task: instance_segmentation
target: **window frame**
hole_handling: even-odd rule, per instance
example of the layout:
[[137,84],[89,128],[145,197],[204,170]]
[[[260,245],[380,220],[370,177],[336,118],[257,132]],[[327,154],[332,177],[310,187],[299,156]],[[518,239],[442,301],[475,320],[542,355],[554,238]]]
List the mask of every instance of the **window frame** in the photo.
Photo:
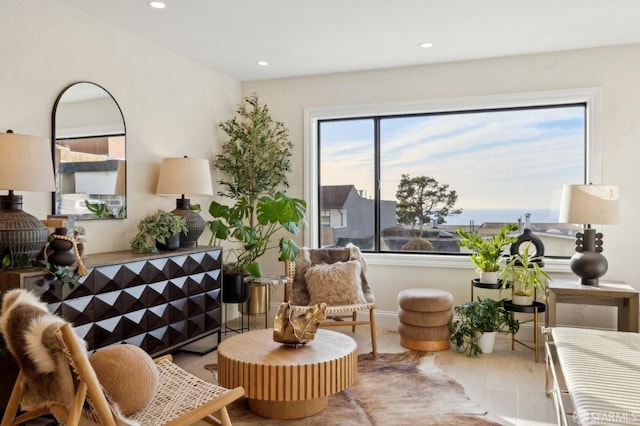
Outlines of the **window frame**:
[[[417,114],[505,108],[547,106],[580,103],[586,104],[586,182],[600,183],[602,175],[602,155],[600,129],[601,88],[595,87],[510,94],[419,100],[415,101],[309,108],[304,109],[304,197],[307,202],[307,226],[304,231],[304,245],[311,247],[319,247],[319,165],[318,121],[329,119],[362,118],[374,116]],[[469,263],[467,257],[442,254],[418,254],[374,253],[368,252],[367,259],[382,264],[426,265],[445,268],[467,266]],[[554,259],[547,269],[552,270],[554,264],[565,266],[568,262],[562,259]]]

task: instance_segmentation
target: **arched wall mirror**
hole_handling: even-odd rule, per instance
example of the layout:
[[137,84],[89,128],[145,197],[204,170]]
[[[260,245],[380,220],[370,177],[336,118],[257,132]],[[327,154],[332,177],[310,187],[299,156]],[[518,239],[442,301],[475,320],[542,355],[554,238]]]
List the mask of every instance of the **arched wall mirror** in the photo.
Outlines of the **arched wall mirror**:
[[54,167],[56,182],[56,191],[53,196],[53,213],[59,215],[68,215],[80,219],[121,219],[126,217],[126,129],[123,115],[119,106],[111,94],[99,85],[88,82],[80,82],[71,85],[63,90],[54,104],[52,119],[52,136]]

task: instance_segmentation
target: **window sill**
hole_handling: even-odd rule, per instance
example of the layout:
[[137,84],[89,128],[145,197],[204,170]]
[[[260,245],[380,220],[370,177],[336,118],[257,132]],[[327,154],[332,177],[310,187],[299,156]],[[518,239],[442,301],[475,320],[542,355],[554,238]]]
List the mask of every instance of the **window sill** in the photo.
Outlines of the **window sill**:
[[[391,253],[385,254],[379,253],[363,253],[366,260],[369,265],[384,266],[402,266],[418,268],[425,268],[476,269],[467,256],[428,255],[395,254]],[[569,259],[545,259],[545,271],[555,273],[571,273],[569,265]]]

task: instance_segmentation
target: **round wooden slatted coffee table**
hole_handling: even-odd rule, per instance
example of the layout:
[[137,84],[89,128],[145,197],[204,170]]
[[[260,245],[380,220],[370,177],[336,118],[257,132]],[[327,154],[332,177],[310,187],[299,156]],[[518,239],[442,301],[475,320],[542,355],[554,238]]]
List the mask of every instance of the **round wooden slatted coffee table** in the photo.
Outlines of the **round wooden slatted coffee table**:
[[355,382],[357,373],[357,344],[351,337],[338,332],[319,329],[313,341],[296,347],[281,344],[273,341],[273,329],[265,329],[252,331],[234,336],[224,340],[218,347],[218,378],[220,385],[229,388],[241,386],[245,389],[245,395],[249,400],[249,408],[255,413],[268,418],[287,419],[302,418],[316,414],[326,408],[329,395],[343,390]]

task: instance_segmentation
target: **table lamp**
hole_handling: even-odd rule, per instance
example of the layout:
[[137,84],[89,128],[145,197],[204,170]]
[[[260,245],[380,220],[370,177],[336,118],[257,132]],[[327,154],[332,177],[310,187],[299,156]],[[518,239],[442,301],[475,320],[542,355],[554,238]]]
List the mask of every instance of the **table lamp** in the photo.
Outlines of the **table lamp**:
[[171,213],[184,217],[188,231],[187,235],[180,234],[180,247],[193,247],[204,230],[205,222],[198,213],[190,209],[190,200],[185,198],[185,194],[196,196],[213,195],[213,192],[209,161],[205,159],[185,158],[166,158],[162,160],[156,192],[159,195],[181,195],[181,198],[176,199],[176,208]]
[[22,255],[26,255],[29,261],[33,261],[44,247],[48,239],[49,233],[47,228],[42,222],[32,215],[22,210],[23,196],[14,194],[15,190],[26,191],[55,192],[55,185],[50,140],[41,137],[18,134],[9,131],[5,133],[0,133],[0,190],[8,190],[8,194],[0,196],[0,253],[3,258],[6,253],[11,253],[13,266],[17,263]]
[[572,257],[570,263],[571,269],[581,280],[581,284],[597,286],[599,278],[605,274],[608,268],[608,262],[602,254],[603,235],[592,228],[590,224],[618,224],[620,215],[619,208],[618,188],[616,186],[596,185],[590,184],[586,185],[563,185],[559,221],[561,223],[584,224],[583,231],[576,234],[576,252]]

